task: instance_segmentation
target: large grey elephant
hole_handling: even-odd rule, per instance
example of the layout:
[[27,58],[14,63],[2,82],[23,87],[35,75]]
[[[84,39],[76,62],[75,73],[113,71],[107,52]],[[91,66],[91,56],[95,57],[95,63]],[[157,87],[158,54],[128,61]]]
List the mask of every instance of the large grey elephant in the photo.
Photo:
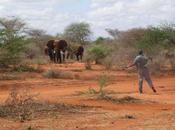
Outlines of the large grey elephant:
[[62,63],[64,60],[65,62],[65,52],[67,48],[68,45],[66,41],[64,40],[50,40],[47,42],[47,46],[46,50],[47,48],[47,53],[49,56],[51,61],[56,62],[54,63],[59,63],[57,62]]

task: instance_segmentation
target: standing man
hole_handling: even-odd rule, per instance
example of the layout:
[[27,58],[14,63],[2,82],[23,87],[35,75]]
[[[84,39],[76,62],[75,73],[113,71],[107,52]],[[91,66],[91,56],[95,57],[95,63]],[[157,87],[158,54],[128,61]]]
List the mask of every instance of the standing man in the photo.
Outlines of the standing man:
[[129,68],[135,66],[137,67],[138,75],[139,78],[138,81],[139,79],[138,83],[139,89],[139,93],[142,94],[142,90],[143,82],[144,78],[146,80],[149,86],[153,91],[155,94],[156,92],[156,91],[153,84],[151,79],[150,76],[149,71],[147,67],[147,63],[149,59],[151,60],[153,59],[145,57],[142,50],[140,50],[138,55],[135,59],[133,63],[133,64],[130,65],[125,68]]

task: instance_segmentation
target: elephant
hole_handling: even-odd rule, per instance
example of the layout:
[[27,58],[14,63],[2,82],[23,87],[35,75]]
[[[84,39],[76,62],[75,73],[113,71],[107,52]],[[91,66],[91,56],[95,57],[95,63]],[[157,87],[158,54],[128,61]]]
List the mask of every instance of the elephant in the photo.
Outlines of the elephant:
[[77,61],[81,60],[82,61],[84,50],[83,46],[79,46],[76,52],[76,55]]
[[54,46],[55,58],[54,60],[57,64],[58,62],[61,63],[65,61],[65,53],[67,49],[68,45],[68,43],[64,40],[58,40],[60,41],[55,41],[54,44],[55,48]]
[[67,59],[71,58],[71,59],[75,58],[73,57],[76,56],[77,61],[82,60],[83,55],[84,51],[84,50],[83,46],[79,45],[76,45],[72,46],[74,45],[70,46],[70,44],[67,50],[68,51],[67,55]]
[[[45,48],[45,53],[46,51],[49,56],[50,60],[56,63],[63,63],[61,62],[66,60],[65,59],[65,52],[67,48],[68,45],[66,41],[64,40],[49,40],[47,43],[47,48]],[[62,54],[63,55],[63,61],[62,59]]]
[[54,44],[55,41],[53,40],[49,40],[46,45],[48,47],[46,48],[45,49],[45,53],[47,53],[48,54],[51,61],[54,61],[54,47],[55,49]]

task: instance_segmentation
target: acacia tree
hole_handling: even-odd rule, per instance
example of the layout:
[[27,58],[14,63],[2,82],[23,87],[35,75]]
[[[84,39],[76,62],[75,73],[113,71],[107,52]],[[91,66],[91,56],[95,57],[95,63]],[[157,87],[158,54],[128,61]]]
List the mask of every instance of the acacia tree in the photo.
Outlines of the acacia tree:
[[31,57],[42,56],[44,53],[43,54],[44,50],[44,49],[48,40],[53,39],[53,37],[52,36],[47,34],[44,30],[38,29],[31,29],[27,31],[28,37],[29,42],[30,40],[30,44],[28,44],[28,50],[26,52],[28,57],[29,55],[30,59]]
[[175,57],[175,25],[171,25],[167,24],[169,25],[162,25],[158,27],[152,27],[148,28],[148,29],[143,38],[137,43],[137,47],[140,49],[142,49],[151,55],[155,57],[156,57],[154,61],[155,64],[160,71],[161,67],[167,64],[170,64],[174,69],[175,63],[174,59]]
[[111,37],[112,36],[113,39],[116,40],[119,38],[120,32],[118,29],[112,29],[108,28],[106,29],[105,29],[108,33]]
[[24,52],[27,41],[26,37],[25,32],[26,27],[24,22],[21,20],[17,18],[5,19],[7,18],[0,18],[0,66],[7,66],[11,64],[15,64],[19,63],[21,57],[23,52]]
[[75,42],[80,44],[84,44],[91,39],[90,38],[90,37],[92,33],[90,29],[90,25],[87,23],[82,22],[80,23],[73,23],[66,27],[64,31],[64,37],[72,42]]

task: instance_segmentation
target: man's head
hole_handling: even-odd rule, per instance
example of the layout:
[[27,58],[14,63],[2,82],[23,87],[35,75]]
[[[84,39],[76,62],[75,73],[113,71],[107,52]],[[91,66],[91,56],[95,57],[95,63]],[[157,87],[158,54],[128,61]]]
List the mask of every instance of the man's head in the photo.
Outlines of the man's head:
[[143,55],[143,50],[140,50],[139,53],[139,55]]

